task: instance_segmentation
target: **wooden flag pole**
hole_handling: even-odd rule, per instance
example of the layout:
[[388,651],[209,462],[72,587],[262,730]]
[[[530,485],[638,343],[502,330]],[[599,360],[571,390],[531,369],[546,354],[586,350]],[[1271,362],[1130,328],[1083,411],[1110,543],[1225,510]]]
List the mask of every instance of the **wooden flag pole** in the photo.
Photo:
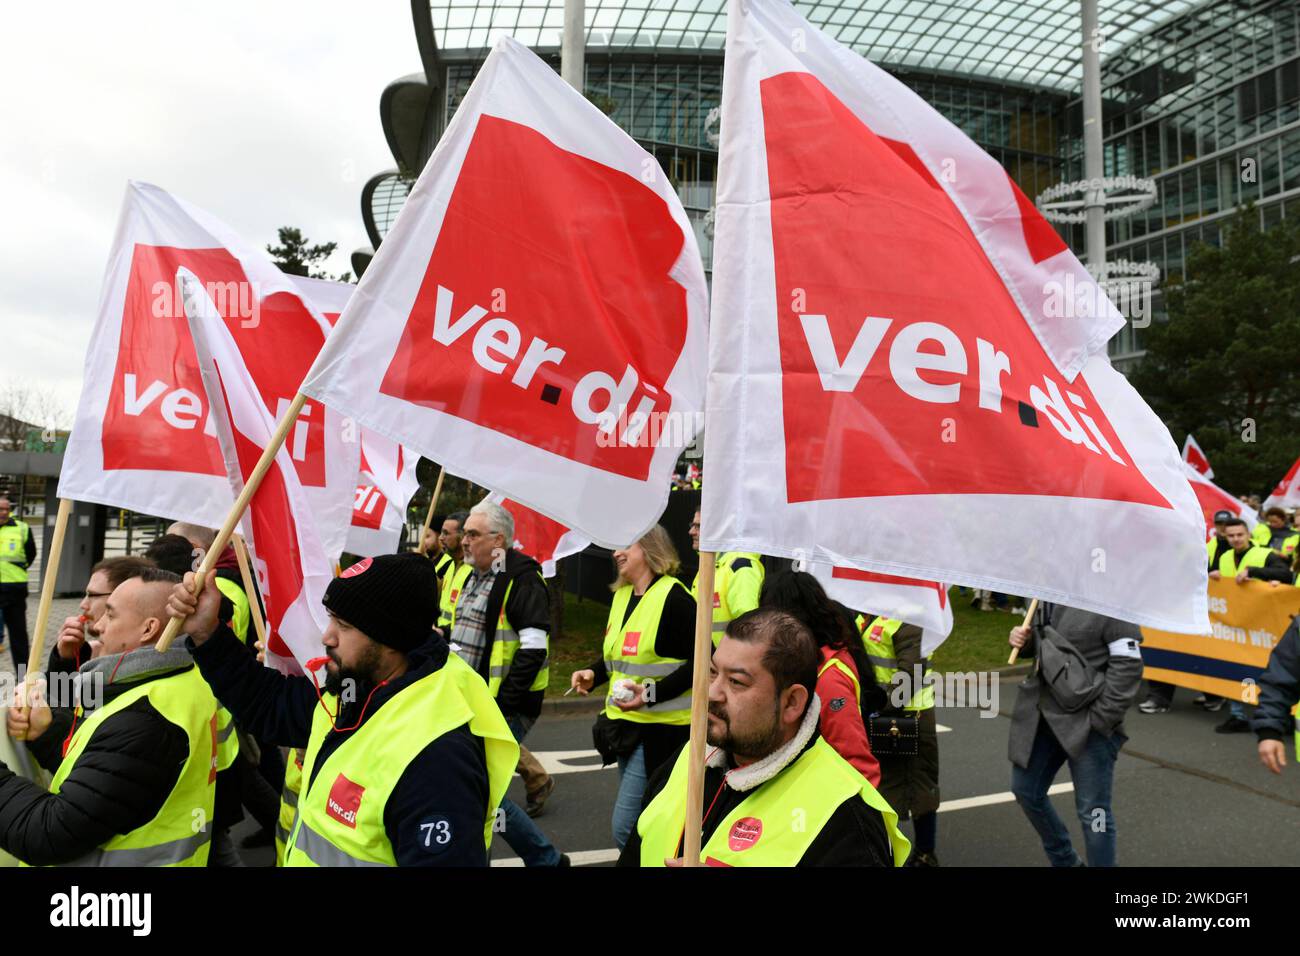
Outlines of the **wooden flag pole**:
[[710,666],[712,651],[713,595],[716,557],[714,552],[701,551],[697,587],[696,623],[686,802],[686,816],[683,847],[684,865],[688,867],[702,866],[701,857],[705,749],[706,745]]
[[[307,398],[304,393],[299,392],[290,404],[274,433],[271,440],[245,484],[194,577],[192,593],[199,593],[221,554],[229,543],[236,527],[296,421]],[[161,653],[169,649],[184,623],[184,618],[172,617],[155,647]]]
[[242,536],[237,534],[232,538],[245,593],[250,605],[250,612],[258,641],[264,648],[266,640],[265,622],[262,613],[258,592],[255,588],[246,546]]
[[[1032,619],[1038,607],[1039,601],[1036,597],[1031,602],[1025,615],[1022,627],[1029,627]],[[1008,665],[1016,663],[1020,649],[1014,646],[1008,660]]]
[[424,555],[426,551],[425,536],[431,524],[439,498],[445,475],[445,467],[440,466],[440,470],[432,493],[428,510],[420,533],[420,537],[417,554]]
[[[31,637],[25,684],[34,684],[35,675],[43,671],[46,632],[67,525],[73,501],[60,498],[56,516],[53,537],[42,568],[42,586],[35,627]],[[24,705],[19,712],[25,714],[27,709]],[[14,661],[15,667],[21,662]]]

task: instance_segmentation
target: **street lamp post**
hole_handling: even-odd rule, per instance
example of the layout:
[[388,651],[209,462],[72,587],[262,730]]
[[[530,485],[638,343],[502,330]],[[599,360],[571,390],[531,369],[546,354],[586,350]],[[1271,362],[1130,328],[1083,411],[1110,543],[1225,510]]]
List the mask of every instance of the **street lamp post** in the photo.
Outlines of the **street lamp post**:
[[584,89],[585,33],[584,23],[585,17],[585,0],[565,0],[564,9],[564,22],[561,49],[561,77],[581,93]]

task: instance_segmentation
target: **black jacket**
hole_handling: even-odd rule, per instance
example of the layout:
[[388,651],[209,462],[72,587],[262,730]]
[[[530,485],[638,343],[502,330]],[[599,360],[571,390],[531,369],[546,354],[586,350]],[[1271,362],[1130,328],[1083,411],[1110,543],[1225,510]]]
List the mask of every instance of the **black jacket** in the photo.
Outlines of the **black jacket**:
[[[116,836],[139,828],[156,816],[176,784],[190,751],[187,734],[160,714],[145,697],[105,719],[94,734],[56,796],[0,766],[0,847],[32,866],[58,865],[76,861]],[[51,725],[39,739],[27,742],[30,753],[49,771],[55,772],[63,759],[63,744],[70,734],[73,711],[56,708]],[[139,686],[139,681],[104,687],[104,707],[125,690]],[[155,674],[142,680],[158,679],[169,674]],[[183,673],[186,667],[169,673]]]
[[1283,740],[1294,730],[1294,719],[1289,711],[1300,699],[1300,617],[1296,617],[1271,652],[1266,669],[1259,679],[1259,701],[1251,720],[1251,726],[1259,740],[1273,739]]
[[[504,569],[493,581],[486,606],[485,629],[485,651],[479,665],[479,672],[486,682],[489,678],[491,651],[506,591],[510,589],[510,600],[505,606],[506,617],[517,633],[530,627],[549,633],[551,627],[550,596],[537,561],[512,548],[507,550]],[[516,653],[497,693],[498,706],[507,718],[516,714],[535,720],[540,714],[545,690],[531,691],[530,686],[548,659],[548,651],[543,649],[525,649],[521,647]]]
[[[399,866],[487,866],[483,827],[490,797],[484,743],[464,725],[435,738],[410,762],[388,798],[384,813],[384,827]],[[244,731],[259,740],[291,747],[307,747],[314,711],[321,705],[311,678],[285,676],[254,661],[227,625],[221,625],[209,640],[197,647],[187,638],[186,643],[207,682]],[[335,718],[336,727],[357,729],[330,732],[314,762],[313,779],[333,752],[400,691],[444,666],[449,650],[444,639],[431,634],[431,640],[408,655],[408,671],[382,687],[358,686],[355,700],[343,701]],[[448,822],[452,838],[446,845],[427,840],[429,825]],[[319,789],[312,799],[326,800],[329,787]],[[311,781],[305,781],[300,799],[304,799]]]
[[[882,815],[855,795],[850,797],[835,811],[796,865],[802,867],[894,866],[887,830]],[[702,845],[706,844],[718,826],[748,795],[723,785],[726,770],[710,767],[705,772],[703,792],[703,809],[707,814],[703,820]],[[675,754],[648,782],[642,805],[643,811],[666,785],[676,760]],[[640,866],[641,838],[635,827],[616,864],[621,867]],[[815,732],[801,753],[814,745],[820,736]]]

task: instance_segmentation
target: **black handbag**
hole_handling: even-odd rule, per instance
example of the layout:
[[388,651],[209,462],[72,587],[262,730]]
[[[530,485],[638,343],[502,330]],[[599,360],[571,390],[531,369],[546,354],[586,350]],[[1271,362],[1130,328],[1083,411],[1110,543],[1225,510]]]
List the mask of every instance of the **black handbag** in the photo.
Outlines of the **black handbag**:
[[896,712],[870,715],[867,719],[867,729],[872,753],[877,756],[915,756],[919,749],[919,717],[909,714]]

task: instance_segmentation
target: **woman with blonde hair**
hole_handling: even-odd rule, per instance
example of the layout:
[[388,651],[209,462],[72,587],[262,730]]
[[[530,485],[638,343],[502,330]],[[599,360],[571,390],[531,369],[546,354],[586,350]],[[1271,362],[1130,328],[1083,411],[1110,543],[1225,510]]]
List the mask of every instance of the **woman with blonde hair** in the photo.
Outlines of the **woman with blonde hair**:
[[695,600],[674,574],[680,569],[680,559],[665,528],[656,525],[634,544],[613,553],[617,577],[611,586],[614,596],[607,622],[602,657],[589,667],[571,674],[571,687],[583,696],[599,685],[609,682],[605,706],[593,729],[593,741],[605,764],[617,762],[621,781],[612,817],[613,838],[621,851],[637,821],[648,777],[676,753],[689,736],[694,638]]

